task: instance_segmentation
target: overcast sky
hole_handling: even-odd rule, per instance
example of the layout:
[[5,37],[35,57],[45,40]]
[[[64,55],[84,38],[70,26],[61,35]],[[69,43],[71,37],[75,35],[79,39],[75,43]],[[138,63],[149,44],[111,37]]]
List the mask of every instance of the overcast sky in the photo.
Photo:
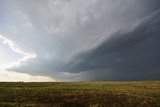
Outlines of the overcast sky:
[[128,80],[155,80],[160,79],[160,4],[160,0],[0,0],[0,81],[85,81]]

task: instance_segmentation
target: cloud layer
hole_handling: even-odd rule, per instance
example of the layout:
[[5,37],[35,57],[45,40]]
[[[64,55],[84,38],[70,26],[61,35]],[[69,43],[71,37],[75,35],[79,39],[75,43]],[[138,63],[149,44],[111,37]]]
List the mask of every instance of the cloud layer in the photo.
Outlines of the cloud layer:
[[115,34],[109,39],[108,39],[96,48],[86,53],[83,53],[79,55],[75,58],[73,60],[69,65],[69,67],[68,71],[71,72],[78,71],[76,72],[90,71],[88,72],[87,72],[87,76],[92,80],[135,80],[160,79],[160,53],[159,49],[160,45],[159,41],[160,39],[160,10],[159,10],[153,14],[149,17],[147,18],[143,21],[131,31],[127,32],[119,32]]
[[33,0],[35,1],[17,0],[12,1],[2,0],[0,2],[0,31],[1,35],[9,40],[14,41],[13,45],[22,51],[20,52],[34,54],[36,57],[25,60],[21,60],[18,65],[16,64],[6,70],[27,73],[33,75],[41,75],[50,76],[60,80],[80,80],[78,81],[87,80],[128,80],[151,79],[159,79],[159,69],[158,65],[160,62],[160,58],[158,49],[159,43],[158,43],[160,31],[159,33],[160,23],[158,10],[160,7],[160,0],[99,0],[53,0]]

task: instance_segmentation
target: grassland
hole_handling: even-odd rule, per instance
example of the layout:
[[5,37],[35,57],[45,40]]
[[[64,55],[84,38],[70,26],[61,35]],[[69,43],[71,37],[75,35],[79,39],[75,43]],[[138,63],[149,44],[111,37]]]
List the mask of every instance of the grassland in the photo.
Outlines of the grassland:
[[138,82],[47,82],[41,83],[33,82],[29,83],[17,82],[1,82],[0,85],[0,107],[160,107],[160,81],[140,81]]

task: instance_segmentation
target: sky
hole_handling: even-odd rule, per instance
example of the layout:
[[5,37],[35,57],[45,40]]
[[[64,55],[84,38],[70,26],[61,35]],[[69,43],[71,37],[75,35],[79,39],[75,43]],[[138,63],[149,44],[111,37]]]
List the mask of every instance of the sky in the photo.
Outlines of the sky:
[[160,0],[0,0],[0,81],[24,81],[28,82],[33,81],[108,81],[123,81],[128,80],[132,81],[137,80],[160,80],[160,4]]

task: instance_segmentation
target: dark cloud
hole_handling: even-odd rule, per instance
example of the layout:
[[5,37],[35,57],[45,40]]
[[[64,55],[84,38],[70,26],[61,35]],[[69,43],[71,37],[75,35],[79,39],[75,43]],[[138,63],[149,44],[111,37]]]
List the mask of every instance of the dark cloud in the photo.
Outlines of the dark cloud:
[[159,10],[152,15],[141,23],[133,30],[127,33],[119,32],[115,34],[109,39],[104,42],[99,46],[91,51],[84,53],[83,53],[79,55],[75,58],[73,60],[68,66],[68,71],[77,72],[82,72],[87,71],[88,79],[95,80],[134,80],[155,79],[160,79],[160,49],[159,51],[160,45],[160,10]]
[[157,79],[159,75],[158,76],[159,53],[158,49],[159,43],[158,44],[159,36],[158,38],[159,30],[159,23],[158,12],[154,13],[156,11],[160,8],[160,0],[44,0],[32,0],[34,1],[26,0],[0,0],[0,32],[2,36],[13,42],[14,47],[20,51],[23,55],[27,55],[33,56],[26,60],[20,60],[18,64],[12,66],[7,69],[9,71],[13,71],[25,73],[33,75],[45,75],[50,76],[59,80],[77,80],[126,80],[133,79],[131,80],[142,79]]

